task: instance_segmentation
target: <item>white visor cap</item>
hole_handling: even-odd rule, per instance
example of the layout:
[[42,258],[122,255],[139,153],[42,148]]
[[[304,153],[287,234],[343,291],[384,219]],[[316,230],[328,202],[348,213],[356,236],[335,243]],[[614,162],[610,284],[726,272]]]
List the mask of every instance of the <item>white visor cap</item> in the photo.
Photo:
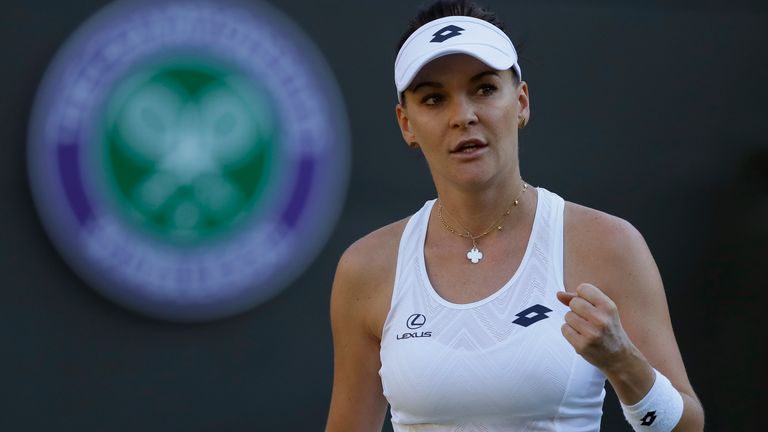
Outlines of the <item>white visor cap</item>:
[[450,54],[466,54],[476,58],[495,70],[503,70],[514,68],[518,78],[522,79],[516,51],[509,37],[495,25],[480,19],[464,16],[449,16],[429,22],[416,30],[405,42],[398,53],[395,63],[395,81],[399,102],[402,92],[407,88],[424,65],[439,57]]

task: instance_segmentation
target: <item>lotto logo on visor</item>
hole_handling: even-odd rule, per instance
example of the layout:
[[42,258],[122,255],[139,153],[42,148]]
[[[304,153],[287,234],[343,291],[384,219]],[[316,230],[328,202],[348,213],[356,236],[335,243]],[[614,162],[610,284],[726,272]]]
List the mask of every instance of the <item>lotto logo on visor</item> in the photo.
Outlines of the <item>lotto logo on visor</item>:
[[434,42],[440,43],[455,36],[459,36],[465,29],[458,27],[454,25],[450,25],[443,28],[434,34],[434,38],[429,42],[436,43]]
[[398,96],[410,86],[414,78],[427,63],[442,56],[452,54],[465,54],[476,58],[495,70],[514,69],[520,79],[522,79],[516,51],[508,36],[495,25],[480,19],[463,16],[451,16],[429,22],[418,29],[406,40],[399,52],[395,62],[395,80]]

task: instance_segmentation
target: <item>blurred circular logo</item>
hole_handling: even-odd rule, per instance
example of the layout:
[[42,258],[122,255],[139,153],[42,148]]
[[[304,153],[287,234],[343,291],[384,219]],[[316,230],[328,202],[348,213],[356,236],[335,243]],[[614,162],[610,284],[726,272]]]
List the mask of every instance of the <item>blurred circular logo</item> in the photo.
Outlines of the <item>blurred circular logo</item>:
[[348,175],[349,152],[346,116],[336,82],[322,56],[295,24],[266,4],[202,1],[120,2],[98,13],[70,38],[47,71],[35,103],[30,126],[29,171],[35,201],[46,229],[64,258],[90,285],[120,304],[156,318],[183,321],[209,320],[235,314],[264,301],[295,279],[322,248],[340,211]]

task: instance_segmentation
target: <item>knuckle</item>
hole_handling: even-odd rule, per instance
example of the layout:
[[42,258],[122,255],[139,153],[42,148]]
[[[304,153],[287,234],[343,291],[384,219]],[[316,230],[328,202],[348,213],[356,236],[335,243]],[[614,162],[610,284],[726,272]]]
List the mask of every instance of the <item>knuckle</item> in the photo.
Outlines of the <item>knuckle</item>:
[[600,339],[598,335],[596,333],[592,332],[587,332],[589,333],[585,334],[585,339],[586,345],[590,346],[594,346],[598,345]]
[[595,326],[591,326],[587,332],[586,336],[588,341],[590,345],[595,346],[600,345],[603,339],[604,333],[601,329]]
[[585,293],[589,286],[590,285],[586,283],[582,283],[578,285],[576,291],[580,294]]
[[580,297],[577,297],[572,300],[571,305],[571,310],[575,311],[578,310],[583,310],[586,306],[587,301]]
[[571,339],[572,333],[573,330],[571,329],[569,324],[566,323],[561,326],[561,332],[564,337],[565,337],[567,341],[573,345],[573,343]]
[[586,344],[582,342],[578,342],[573,344],[575,351],[581,355],[584,355],[588,350],[588,344]]
[[613,312],[617,310],[617,307],[614,301],[608,297],[607,296],[604,305],[604,309],[608,311],[609,312]]
[[598,333],[604,333],[608,326],[605,320],[601,317],[597,317],[593,322],[593,324],[595,328]]

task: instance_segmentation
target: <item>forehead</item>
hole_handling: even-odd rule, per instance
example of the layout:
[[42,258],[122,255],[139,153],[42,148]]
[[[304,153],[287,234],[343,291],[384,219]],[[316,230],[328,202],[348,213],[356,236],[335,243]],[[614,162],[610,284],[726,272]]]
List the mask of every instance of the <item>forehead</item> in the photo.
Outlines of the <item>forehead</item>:
[[[464,54],[449,54],[433,60],[426,64],[416,75],[410,86],[412,88],[420,83],[425,81],[434,82],[442,82],[455,79],[462,80],[468,80],[480,73],[488,71],[494,71],[494,69],[474,57]],[[506,74],[511,74],[510,70],[496,71],[502,78]]]

